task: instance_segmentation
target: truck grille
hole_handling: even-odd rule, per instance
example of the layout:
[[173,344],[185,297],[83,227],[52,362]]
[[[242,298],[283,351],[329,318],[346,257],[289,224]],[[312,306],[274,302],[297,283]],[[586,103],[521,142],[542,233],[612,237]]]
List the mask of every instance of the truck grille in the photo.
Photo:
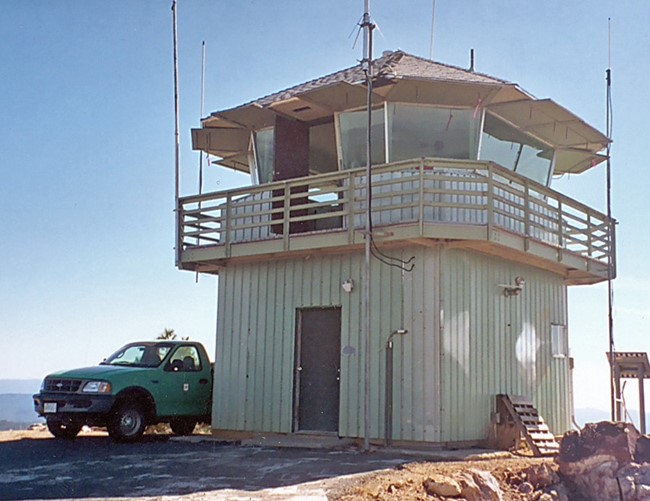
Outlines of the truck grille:
[[45,384],[45,391],[52,392],[60,392],[73,393],[78,391],[80,387],[82,382],[81,380],[67,379],[46,379]]

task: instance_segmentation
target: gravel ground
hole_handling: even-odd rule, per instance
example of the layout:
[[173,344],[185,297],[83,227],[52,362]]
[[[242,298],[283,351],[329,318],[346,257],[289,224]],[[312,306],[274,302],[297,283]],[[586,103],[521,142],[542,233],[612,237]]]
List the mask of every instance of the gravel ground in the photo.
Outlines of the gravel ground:
[[[219,443],[206,437],[195,436],[190,439],[178,439],[163,435],[147,435],[142,443],[130,444],[114,444],[103,432],[82,433],[75,441],[55,440],[45,431],[0,432],[0,499],[112,499],[125,498],[211,500],[297,499],[306,500],[341,499],[422,499],[427,497],[421,483],[433,473],[452,475],[469,467],[492,472],[500,481],[531,464],[552,461],[503,455],[483,455],[484,461],[439,461],[446,454],[461,458],[464,452],[446,453],[437,451],[435,456],[415,456],[399,451],[380,450],[363,453],[355,449],[335,450],[241,446]],[[511,493],[505,480],[502,484],[507,499],[521,499],[513,489]]]

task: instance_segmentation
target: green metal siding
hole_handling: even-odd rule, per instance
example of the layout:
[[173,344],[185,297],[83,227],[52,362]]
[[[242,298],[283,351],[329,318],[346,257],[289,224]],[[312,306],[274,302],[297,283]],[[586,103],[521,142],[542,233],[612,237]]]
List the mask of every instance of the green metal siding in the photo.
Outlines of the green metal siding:
[[[415,270],[410,273],[372,260],[371,315],[370,434],[373,439],[384,437],[385,343],[391,332],[404,327],[409,334],[394,337],[393,412],[393,439],[433,442],[487,439],[495,397],[499,392],[531,395],[554,432],[565,431],[570,423],[568,360],[551,357],[550,323],[566,325],[566,287],[558,275],[473,252],[441,247],[412,246],[387,252],[405,260],[415,255]],[[364,431],[363,256],[361,252],[338,255],[313,255],[307,258],[247,264],[230,265],[220,272],[213,423],[215,429],[290,433],[292,429],[296,308],[341,306],[341,366],[339,435],[360,438]],[[512,284],[518,274],[527,280],[522,295],[506,298],[499,284]],[[343,292],[341,283],[352,278],[355,286],[351,293]]]
[[[566,324],[566,287],[559,276],[537,269],[479,254],[455,250],[446,250],[441,255],[441,307],[443,314],[441,389],[442,399],[442,441],[476,440],[487,437],[489,432],[489,414],[494,408],[494,395],[501,393],[522,394],[530,396],[555,433],[566,431],[570,425],[570,408],[568,404],[568,359],[553,359],[551,352],[551,324]],[[526,280],[523,291],[517,296],[505,297],[499,284],[514,284],[515,276],[522,276]]]

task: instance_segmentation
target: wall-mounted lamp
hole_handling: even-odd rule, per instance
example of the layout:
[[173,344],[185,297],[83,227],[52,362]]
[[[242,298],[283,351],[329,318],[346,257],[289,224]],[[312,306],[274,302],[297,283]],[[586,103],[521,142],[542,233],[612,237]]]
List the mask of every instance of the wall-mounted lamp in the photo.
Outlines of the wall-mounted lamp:
[[354,288],[354,282],[352,279],[348,279],[343,282],[341,286],[344,291],[348,293],[352,292]]
[[498,286],[504,288],[504,297],[518,296],[522,291],[525,284],[525,279],[521,276],[517,276],[514,281],[516,285],[499,284]]

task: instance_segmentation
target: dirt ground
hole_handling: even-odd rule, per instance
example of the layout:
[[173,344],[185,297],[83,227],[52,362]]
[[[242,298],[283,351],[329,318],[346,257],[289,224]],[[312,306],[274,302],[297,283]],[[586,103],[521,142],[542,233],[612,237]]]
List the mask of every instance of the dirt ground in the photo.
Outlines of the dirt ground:
[[[523,479],[520,472],[531,465],[548,464],[555,470],[553,460],[502,454],[480,454],[480,460],[458,461],[432,461],[427,458],[401,455],[398,451],[377,450],[368,455],[355,451],[327,451],[240,447],[229,445],[208,448],[205,444],[161,437],[147,443],[115,447],[103,431],[86,431],[74,442],[66,441],[64,455],[57,449],[62,442],[53,439],[45,429],[29,431],[0,432],[0,448],[24,458],[25,450],[36,457],[30,462],[10,466],[0,457],[0,481],[5,476],[8,482],[24,477],[26,473],[55,466],[46,459],[37,459],[39,453],[49,453],[70,463],[70,457],[87,451],[91,458],[103,455],[105,463],[98,471],[102,471],[115,461],[112,457],[130,458],[135,466],[112,471],[110,475],[134,473],[136,468],[141,477],[151,477],[157,482],[164,482],[172,461],[197,461],[184,469],[189,471],[199,464],[209,466],[193,480],[189,476],[183,479],[187,488],[180,490],[173,486],[168,488],[158,485],[156,491],[144,489],[138,494],[131,492],[128,498],[197,500],[204,499],[241,500],[264,499],[325,499],[345,501],[360,499],[445,499],[426,494],[425,481],[436,474],[450,476],[472,469],[490,472],[498,480],[506,500],[537,499],[535,493],[521,494],[517,489]],[[59,490],[61,495],[46,496],[17,490],[15,497],[6,498],[0,494],[0,499],[11,499],[109,497],[125,497],[122,491],[93,491],[83,478],[68,478],[65,485],[77,486],[68,491]],[[272,471],[265,478],[246,477],[267,467],[269,463],[276,469],[281,464],[283,481],[274,481],[278,471]],[[165,474],[158,474],[154,458],[166,457]],[[56,485],[57,479],[44,477],[29,482]],[[220,480],[211,480],[205,475],[214,475]],[[179,474],[186,475],[181,464]],[[11,447],[26,447],[23,451]],[[59,468],[67,468],[62,461]],[[192,440],[202,439],[196,436]]]
[[522,494],[518,489],[518,485],[526,479],[522,477],[521,472],[532,465],[549,464],[555,471],[556,469],[552,458],[541,458],[513,456],[508,458],[499,458],[468,461],[440,462],[430,462],[426,461],[408,464],[391,470],[364,475],[357,478],[342,479],[339,484],[334,486],[330,494],[329,498],[343,501],[360,500],[380,500],[397,499],[401,500],[446,499],[441,497],[437,498],[428,494],[425,489],[424,484],[426,480],[437,475],[453,477],[460,473],[470,469],[486,471],[492,474],[499,483],[504,495],[504,500],[509,501],[527,500],[534,499],[535,494]]

